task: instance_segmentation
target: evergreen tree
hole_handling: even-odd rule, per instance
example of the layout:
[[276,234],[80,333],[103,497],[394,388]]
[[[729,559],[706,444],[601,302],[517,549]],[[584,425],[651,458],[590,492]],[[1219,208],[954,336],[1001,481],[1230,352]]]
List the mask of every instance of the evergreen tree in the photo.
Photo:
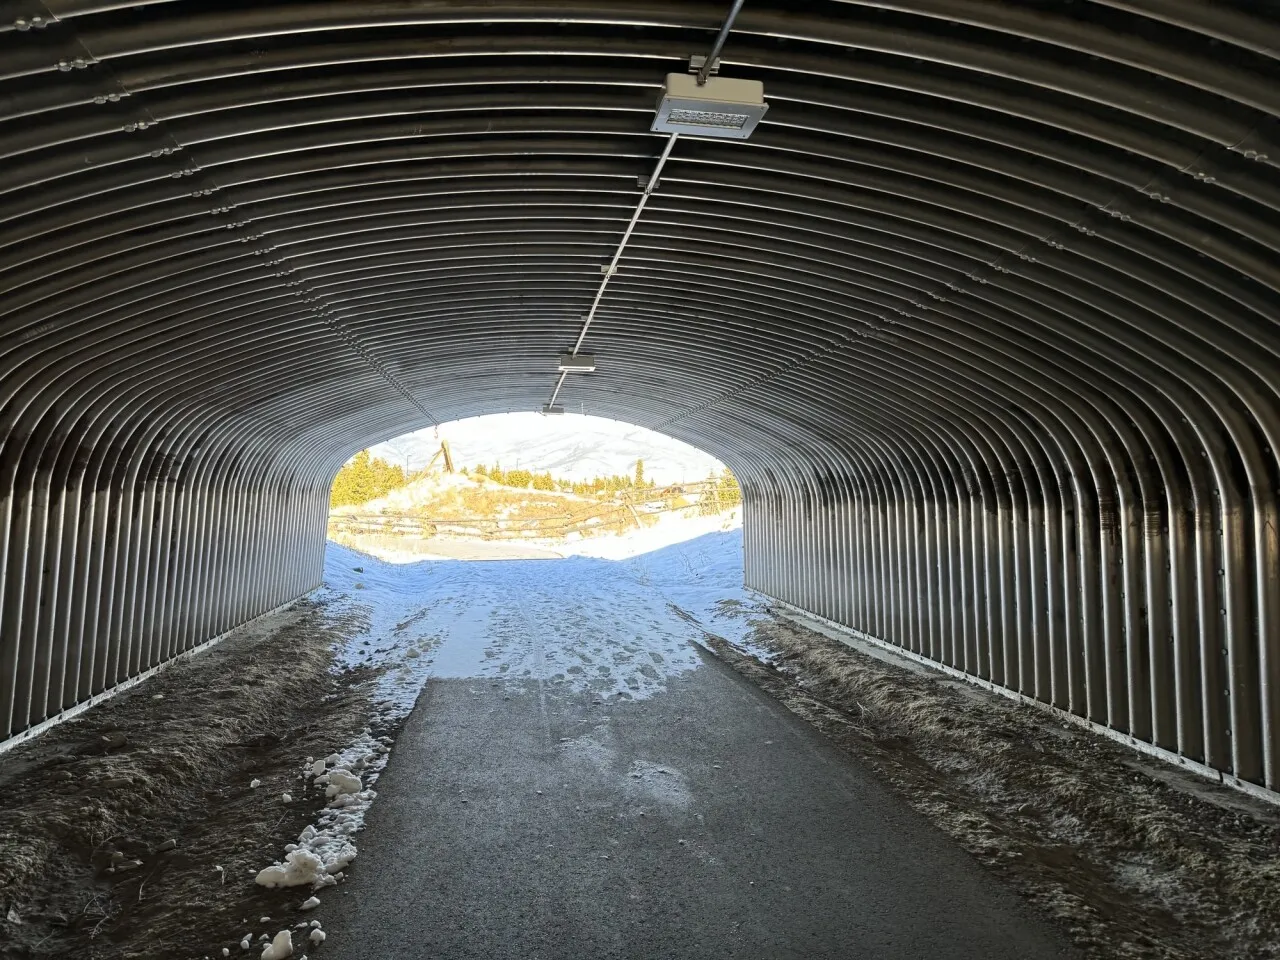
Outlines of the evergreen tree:
[[637,459],[635,466],[634,485],[638,488],[643,488],[645,485],[645,471],[643,459]]
[[331,506],[357,506],[378,498],[393,490],[405,486],[406,478],[403,468],[372,457],[367,450],[362,450],[340,469],[334,481],[331,491]]
[[735,506],[741,503],[741,491],[737,480],[733,473],[726,468],[718,482],[718,492],[722,504],[726,506]]

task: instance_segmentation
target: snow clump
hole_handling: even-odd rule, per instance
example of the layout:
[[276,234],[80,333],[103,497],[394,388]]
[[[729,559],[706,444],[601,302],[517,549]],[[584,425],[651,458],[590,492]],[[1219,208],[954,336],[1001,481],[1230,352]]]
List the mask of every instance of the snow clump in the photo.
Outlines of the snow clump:
[[[344,877],[344,872],[357,855],[357,849],[351,837],[363,827],[365,814],[377,795],[371,787],[386,764],[390,741],[375,738],[366,732],[340,753],[312,762],[309,769],[318,784],[327,782],[326,795],[329,801],[316,823],[305,827],[295,844],[287,844],[285,859],[257,873],[256,883],[268,887],[310,886],[315,889],[333,885]],[[325,772],[331,764],[333,771]],[[361,771],[367,782],[362,782]]]
[[[327,886],[336,882],[327,874],[324,861],[313,851],[304,847],[299,847],[287,854],[284,862],[275,864],[260,871],[256,877],[256,883],[270,888],[296,886],[307,884],[315,886]],[[315,830],[310,825],[305,830]]]
[[261,960],[285,960],[293,955],[292,933],[287,929],[280,931],[270,943],[265,947],[261,956]]
[[337,797],[360,792],[363,786],[361,778],[347,770],[339,768],[334,770],[329,776],[329,781],[326,791],[326,797],[331,799]]

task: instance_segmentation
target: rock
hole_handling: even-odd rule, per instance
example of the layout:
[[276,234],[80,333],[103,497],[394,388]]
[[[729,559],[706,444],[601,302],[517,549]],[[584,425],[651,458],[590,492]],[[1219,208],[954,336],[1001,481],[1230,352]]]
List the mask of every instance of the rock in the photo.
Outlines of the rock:
[[99,785],[103,790],[118,790],[132,785],[132,780],[126,777],[112,777],[101,781]]
[[123,731],[115,730],[104,735],[100,738],[100,742],[104,751],[108,751],[124,747],[128,742],[128,737]]
[[178,840],[170,838],[156,847],[156,853],[161,853],[171,851],[177,848],[178,844]]
[[131,871],[137,869],[143,865],[142,861],[138,860],[129,860],[117,864],[114,870],[118,873]]

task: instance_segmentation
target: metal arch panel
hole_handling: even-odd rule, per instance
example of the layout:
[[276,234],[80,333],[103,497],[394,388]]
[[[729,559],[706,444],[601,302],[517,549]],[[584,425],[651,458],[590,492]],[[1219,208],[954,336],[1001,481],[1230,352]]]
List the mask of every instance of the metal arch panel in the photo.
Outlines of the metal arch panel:
[[[565,384],[569,404],[663,430],[726,459],[742,476],[747,582],[784,601],[1262,787],[1280,787],[1280,404],[1279,57],[1280,20],[1226,8],[1210,16],[1181,0],[1091,0],[1087,19],[1056,5],[944,0],[794,4],[745,3],[723,50],[723,73],[763,82],[771,109],[747,143],[680,140],[636,224],[583,343],[599,369]],[[47,0],[45,30],[0,29],[0,699],[0,737],[17,733],[308,589],[318,580],[328,482],[348,453],[431,421],[544,403],[556,379],[546,360],[572,344],[664,143],[647,132],[661,78],[711,41],[724,5],[572,0],[567,5],[441,3],[414,12],[375,3],[270,5],[230,12],[193,0],[123,5],[92,0]]]

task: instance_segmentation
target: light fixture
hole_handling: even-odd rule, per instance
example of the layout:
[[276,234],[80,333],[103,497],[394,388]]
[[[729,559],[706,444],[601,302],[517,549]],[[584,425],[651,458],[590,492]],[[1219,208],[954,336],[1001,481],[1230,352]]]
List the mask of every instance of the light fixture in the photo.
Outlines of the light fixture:
[[693,75],[673,73],[667,75],[651,131],[708,137],[747,139],[769,107],[763,100],[763,84],[759,81],[717,77],[710,77],[701,85]]
[[565,411],[564,405],[556,404],[544,404],[541,411],[544,416],[553,416],[564,415]]
[[559,371],[564,372],[583,373],[592,372],[596,369],[593,355],[561,353],[559,363]]

